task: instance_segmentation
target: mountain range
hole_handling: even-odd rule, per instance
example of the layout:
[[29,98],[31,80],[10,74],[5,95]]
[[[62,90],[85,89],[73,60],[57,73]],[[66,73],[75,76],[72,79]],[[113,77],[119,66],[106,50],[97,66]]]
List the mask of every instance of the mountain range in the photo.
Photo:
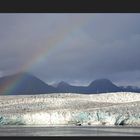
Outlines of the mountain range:
[[0,78],[0,95],[26,95],[37,94],[56,93],[74,93],[93,94],[101,93],[118,92],[136,92],[140,93],[140,88],[132,86],[118,86],[112,83],[110,80],[106,79],[99,79],[95,80],[92,82],[87,86],[74,86],[67,83],[63,81],[57,84],[53,85],[49,85],[44,82],[38,78],[28,73],[20,73],[12,75],[3,77]]

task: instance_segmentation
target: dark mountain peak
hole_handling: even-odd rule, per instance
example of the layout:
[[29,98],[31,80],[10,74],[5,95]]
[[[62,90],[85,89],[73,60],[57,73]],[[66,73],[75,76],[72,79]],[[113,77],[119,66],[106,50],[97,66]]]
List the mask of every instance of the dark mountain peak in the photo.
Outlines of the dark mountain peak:
[[98,79],[96,80],[92,82],[90,82],[92,83],[88,86],[91,91],[102,93],[103,92],[119,92],[120,90],[120,88],[118,87],[109,80],[107,79]]
[[[50,86],[38,78],[33,75],[26,72],[22,72],[20,73],[15,74],[11,75],[10,75],[0,78],[0,92],[1,96],[3,94],[9,94],[13,95],[22,94],[32,94],[49,93],[56,92],[56,89],[54,87]],[[12,88],[9,87],[14,87]]]
[[102,85],[108,85],[106,84],[111,85],[109,84],[113,85],[113,84],[110,80],[103,78],[105,79],[97,79],[92,82],[91,82],[89,86],[90,86],[99,85],[97,84]]
[[140,92],[140,88],[136,86],[133,86],[130,85],[126,86],[121,86],[119,87],[123,90],[121,91],[128,92]]
[[71,86],[69,84],[63,81],[62,81],[58,83],[57,87],[66,87]]

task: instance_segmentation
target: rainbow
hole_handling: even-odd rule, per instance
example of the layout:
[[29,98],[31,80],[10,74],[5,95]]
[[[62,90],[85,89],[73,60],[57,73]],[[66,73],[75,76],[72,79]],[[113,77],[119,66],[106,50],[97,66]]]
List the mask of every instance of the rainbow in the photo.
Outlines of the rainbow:
[[[79,20],[79,22],[76,22],[78,23],[72,26],[69,27],[71,28],[64,28],[59,35],[60,36],[56,36],[54,35],[49,37],[45,43],[44,41],[44,48],[42,48],[42,47],[37,50],[36,51],[33,56],[31,56],[30,60],[20,68],[20,71],[24,73],[25,72],[27,72],[35,66],[39,65],[41,63],[39,62],[45,61],[48,54],[56,48],[61,47],[61,46],[65,41],[69,39],[70,35],[76,31],[81,29],[84,26],[89,23],[89,22],[91,18],[88,17],[86,20]],[[11,91],[13,91],[19,84],[24,78],[24,74],[17,76],[14,81],[11,82],[13,83],[5,83],[4,88],[3,86],[2,91],[4,91],[4,94],[8,94],[7,95],[11,93]]]

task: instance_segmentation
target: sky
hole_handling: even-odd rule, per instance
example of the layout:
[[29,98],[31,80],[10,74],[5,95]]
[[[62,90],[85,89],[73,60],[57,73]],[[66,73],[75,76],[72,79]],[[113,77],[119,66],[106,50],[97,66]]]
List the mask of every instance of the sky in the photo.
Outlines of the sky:
[[140,14],[136,13],[113,13],[49,13],[27,13],[25,14],[21,13],[1,14],[0,15],[0,77],[24,71],[29,72],[33,74],[45,82],[50,84],[62,81],[65,81],[74,85],[87,85],[93,80],[101,78],[106,78],[118,85],[127,85],[140,86]]

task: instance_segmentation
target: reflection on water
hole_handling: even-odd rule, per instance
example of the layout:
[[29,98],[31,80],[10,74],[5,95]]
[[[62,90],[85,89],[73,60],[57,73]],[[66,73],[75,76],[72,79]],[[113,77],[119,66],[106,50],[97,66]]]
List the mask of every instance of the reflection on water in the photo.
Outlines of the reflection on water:
[[0,136],[140,136],[140,128],[138,127],[93,127],[73,126],[60,126],[62,127],[56,126],[52,127],[36,126],[28,126],[22,125],[20,126],[4,126],[0,127]]

